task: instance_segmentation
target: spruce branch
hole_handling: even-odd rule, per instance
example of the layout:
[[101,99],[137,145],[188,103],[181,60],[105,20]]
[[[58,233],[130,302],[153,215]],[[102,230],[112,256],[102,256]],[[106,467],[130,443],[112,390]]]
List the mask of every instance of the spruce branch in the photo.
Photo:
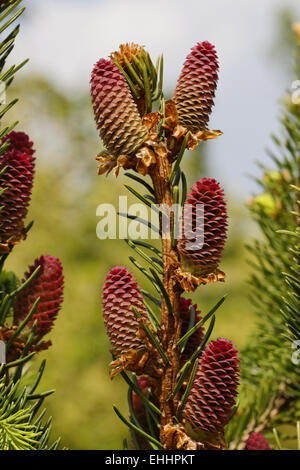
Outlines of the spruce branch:
[[[134,44],[124,44],[110,56],[111,62],[101,58],[93,68],[91,83],[91,96],[98,128],[106,149],[96,158],[100,162],[99,174],[109,173],[114,167],[116,177],[123,166],[126,176],[146,188],[147,194],[143,195],[132,186],[125,184],[126,188],[147,207],[157,212],[160,226],[154,228],[161,238],[161,249],[137,240],[124,240],[149,266],[142,265],[132,255],[128,259],[151,283],[157,294],[140,289],[126,268],[114,267],[107,276],[103,288],[103,310],[105,326],[112,346],[113,357],[111,379],[119,371],[129,386],[129,405],[131,418],[128,420],[114,407],[121,420],[131,429],[135,447],[142,448],[139,436],[149,443],[164,449],[182,449],[209,448],[213,444],[199,433],[197,442],[192,439],[185,428],[184,408],[194,390],[194,379],[200,354],[214,345],[206,346],[213,329],[216,311],[223,302],[223,297],[201,321],[198,310],[194,306],[185,313],[184,306],[192,300],[182,298],[184,291],[194,290],[198,285],[222,281],[225,276],[218,268],[226,237],[226,209],[222,189],[215,180],[205,178],[197,183],[194,191],[187,195],[187,180],[180,167],[186,149],[195,150],[200,141],[215,138],[222,132],[208,130],[207,125],[215,91],[218,67],[216,51],[210,43],[204,42],[196,45],[188,56],[179,78],[173,99],[166,101],[163,95],[163,56],[159,58],[155,67],[144,47]],[[193,253],[178,243],[176,226],[181,207],[192,200],[193,211],[198,203],[206,208],[204,224],[205,249],[197,245]],[[227,407],[220,409],[222,421],[218,428],[218,440],[223,443],[219,435],[233,410],[236,387],[230,386],[232,396],[225,398],[225,389],[231,373],[234,384],[236,380],[238,362],[230,342],[221,339],[212,354],[224,354],[217,349],[228,347],[225,357],[235,365],[225,373],[220,367],[218,380],[226,382],[222,391]],[[151,419],[157,424],[152,402],[147,401],[137,386],[134,377],[132,382],[124,371],[147,376],[153,381],[152,394],[159,408],[160,443]],[[131,399],[132,389],[146,407],[147,433],[136,415]],[[160,310],[160,322],[149,306],[141,300],[141,293]],[[120,213],[120,215],[152,228],[149,222],[133,215]],[[164,221],[169,220],[170,234],[164,234]],[[152,103],[157,100],[159,104],[159,112],[152,112]],[[195,214],[191,214],[187,225],[192,229]],[[200,327],[210,319],[206,334]],[[196,424],[200,429],[207,425],[200,421]],[[151,256],[143,248],[154,252],[155,256]],[[147,174],[151,180],[150,185],[144,178]],[[183,257],[192,258],[189,265]],[[189,240],[185,231],[184,240]]]

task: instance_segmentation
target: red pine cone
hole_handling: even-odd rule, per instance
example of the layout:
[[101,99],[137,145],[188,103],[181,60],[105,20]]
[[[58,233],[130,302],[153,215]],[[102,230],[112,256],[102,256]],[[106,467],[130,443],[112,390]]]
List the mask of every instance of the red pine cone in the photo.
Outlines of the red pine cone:
[[124,267],[117,266],[112,269],[106,277],[103,287],[103,312],[104,322],[112,348],[112,353],[115,357],[119,357],[123,354],[131,350],[136,350],[143,346],[142,341],[137,337],[138,329],[138,322],[132,308],[134,306],[141,315],[144,322],[149,323],[146,310],[138,283],[131,273]]
[[116,157],[123,154],[132,154],[141,146],[145,139],[147,134],[147,129],[143,124],[136,105],[134,101],[127,83],[125,79],[115,64],[108,60],[101,59],[95,64],[91,78],[91,96],[97,127],[100,131],[100,135],[107,150]]
[[26,281],[39,265],[40,269],[37,275],[23,291],[17,296],[14,308],[14,324],[18,324],[22,322],[29,312],[37,298],[41,297],[36,311],[28,325],[30,328],[37,319],[37,327],[36,334],[41,337],[48,333],[52,329],[55,320],[60,309],[63,299],[63,288],[64,282],[63,269],[60,260],[49,255],[44,255],[35,260],[33,265],[31,265],[25,275]]
[[211,110],[213,105],[218,78],[218,61],[216,52],[213,45],[206,41],[199,43],[191,49],[192,52],[188,55],[182,69],[181,74],[178,80],[174,95],[174,99],[178,113],[179,123],[195,134],[199,130],[206,130]]
[[183,414],[186,419],[193,427],[203,431],[219,434],[223,432],[224,427],[228,422],[237,395],[237,391],[239,380],[239,364],[238,351],[229,340],[218,338],[217,340],[211,341],[203,353],[201,358]]
[[9,139],[11,144],[0,157],[0,172],[3,168],[7,167],[0,179],[1,188],[7,188],[0,196],[0,204],[3,208],[0,213],[0,242],[5,243],[9,238],[13,242],[21,239],[24,229],[24,220],[27,214],[33,184],[34,170],[34,162],[32,144],[27,135],[21,132],[20,133],[12,132],[2,140],[2,143]]
[[[188,340],[184,350],[183,356],[183,360],[188,360],[200,344],[204,336],[204,327],[202,326],[197,329],[195,333],[193,333]],[[182,336],[187,333],[190,319],[190,308],[192,304],[192,300],[181,297],[180,300],[180,315],[182,319]],[[195,312],[195,321],[193,326],[201,320],[201,311],[197,311],[197,305],[195,304],[193,305]]]
[[[218,267],[225,244],[226,240],[227,226],[227,213],[223,190],[215,179],[207,178],[203,178],[194,185],[191,190],[186,199],[185,208],[190,207],[192,212],[183,217],[183,233],[182,238],[178,242],[178,250],[181,256],[183,268],[199,276],[207,275],[214,272]],[[204,214],[204,227],[196,225],[196,206],[203,204]],[[202,241],[200,235],[204,235],[204,242],[202,247]],[[188,245],[193,244],[193,246]]]
[[246,445],[245,450],[271,450],[271,449],[267,441],[263,435],[258,432],[252,432],[249,436],[246,442]]

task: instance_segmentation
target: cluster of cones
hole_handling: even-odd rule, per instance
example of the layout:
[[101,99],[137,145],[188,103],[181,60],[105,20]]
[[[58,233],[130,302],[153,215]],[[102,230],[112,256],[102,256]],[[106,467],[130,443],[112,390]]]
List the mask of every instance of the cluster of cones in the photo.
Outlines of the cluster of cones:
[[[12,325],[0,325],[0,339],[8,342],[29,314],[38,299],[40,299],[33,314],[20,334],[15,338],[8,351],[7,361],[11,362],[19,358],[22,353],[33,326],[35,323],[35,337],[32,344],[31,349],[36,351],[48,348],[51,341],[40,341],[52,328],[62,303],[64,279],[62,265],[59,259],[49,255],[42,255],[34,261],[25,274],[22,283],[25,283],[39,266],[39,271],[29,284],[17,294],[12,310]],[[26,228],[24,224],[30,202],[35,170],[35,161],[33,143],[25,133],[12,131],[3,138],[1,142],[2,153],[0,157],[0,183],[1,187],[0,202],[1,209],[0,214],[0,253],[5,257],[13,248],[17,244],[26,237]]]
[[[232,412],[238,388],[239,364],[238,352],[234,345],[226,339],[219,338],[210,342],[202,354],[189,396],[183,413],[184,421],[198,431],[211,435],[221,436]],[[112,355],[116,358],[127,357],[129,361],[124,360],[123,366],[128,370],[136,371],[136,363],[132,355],[134,351],[141,356],[145,351],[145,344],[139,334],[139,323],[133,311],[133,307],[139,312],[145,323],[149,323],[146,307],[143,302],[140,288],[135,278],[125,267],[118,266],[112,269],[107,276],[103,288],[103,309],[104,321],[112,348]],[[200,327],[189,337],[182,356],[182,363],[189,359],[200,344],[204,336],[204,328]],[[180,314],[183,320],[182,327],[182,335],[187,333],[190,317],[192,301],[183,297],[180,300]],[[158,359],[154,354],[148,354],[143,371],[151,378],[155,380],[156,376],[151,373]],[[201,319],[201,313],[194,304],[195,319],[194,324],[198,323]],[[114,368],[116,360],[111,364]]]
[[[186,59],[175,90],[173,99],[166,102],[164,117],[159,113],[142,114],[139,110],[138,105],[124,76],[118,67],[122,61],[135,63],[133,59],[143,54],[143,48],[135,45],[120,46],[120,52],[112,54],[111,60],[101,59],[95,64],[91,78],[91,94],[96,123],[106,150],[97,157],[100,162],[99,173],[103,174],[115,167],[118,172],[120,166],[132,168],[145,174],[145,168],[149,170],[155,163],[155,152],[165,152],[165,157],[172,160],[187,133],[189,137],[187,144],[189,148],[195,149],[199,140],[215,137],[220,134],[212,135],[207,126],[209,117],[213,103],[218,76],[218,60],[214,46],[207,42],[196,44]],[[225,275],[218,268],[226,238],[227,222],[226,204],[223,191],[218,182],[212,178],[203,178],[194,185],[188,195],[185,203],[182,232],[182,237],[177,246],[181,261],[181,267],[178,271],[178,278],[184,289],[192,291],[200,284],[224,280]],[[196,235],[201,240],[201,233],[196,232],[196,210],[200,205],[203,209],[204,217],[203,226],[199,229],[205,234],[204,243],[193,243]],[[166,137],[163,142],[158,137],[159,117],[163,118],[162,125],[165,129]]]

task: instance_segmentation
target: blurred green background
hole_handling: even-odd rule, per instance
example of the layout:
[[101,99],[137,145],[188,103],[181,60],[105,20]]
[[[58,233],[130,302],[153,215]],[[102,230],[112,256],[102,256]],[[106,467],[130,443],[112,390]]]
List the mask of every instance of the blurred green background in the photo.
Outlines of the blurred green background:
[[[127,430],[114,414],[112,407],[113,402],[126,414],[126,388],[121,378],[117,377],[111,382],[108,376],[109,346],[104,329],[101,312],[101,288],[106,272],[116,264],[127,266],[137,277],[144,288],[151,289],[128,260],[131,251],[123,241],[114,240],[100,241],[96,236],[96,207],[103,202],[117,204],[119,195],[127,195],[123,183],[128,182],[121,172],[117,181],[111,174],[108,178],[97,176],[97,167],[94,157],[102,149],[95,127],[90,103],[88,85],[84,90],[74,94],[66,93],[45,75],[20,72],[9,92],[8,98],[19,96],[21,100],[9,114],[10,122],[17,118],[21,123],[17,129],[27,131],[35,142],[37,162],[35,182],[28,220],[35,221],[27,240],[15,249],[7,261],[6,269],[15,271],[20,277],[37,256],[48,253],[61,259],[64,267],[65,291],[63,308],[49,337],[54,345],[36,359],[32,367],[37,368],[43,357],[47,357],[47,366],[41,389],[56,388],[56,393],[47,400],[48,414],[53,416],[54,423],[53,438],[61,435],[65,446],[72,449],[120,449]],[[230,218],[229,237],[221,267],[227,274],[226,283],[201,287],[192,296],[204,314],[226,293],[230,294],[218,313],[213,337],[223,336],[232,340],[239,348],[244,345],[255,320],[253,310],[247,298],[248,289],[247,282],[249,270],[244,242],[258,235],[245,206],[245,198],[232,194],[230,185],[225,188],[228,201]],[[209,142],[198,151],[188,155],[184,163],[190,186],[205,173],[209,154]],[[280,17],[281,24],[288,21],[283,13]]]

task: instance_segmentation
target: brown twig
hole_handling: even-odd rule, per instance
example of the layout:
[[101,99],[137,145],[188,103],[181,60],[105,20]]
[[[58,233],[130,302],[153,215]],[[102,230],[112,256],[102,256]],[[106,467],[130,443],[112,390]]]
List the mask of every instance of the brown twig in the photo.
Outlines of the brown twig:
[[[181,332],[181,322],[179,308],[180,297],[182,289],[175,278],[174,273],[179,263],[178,254],[172,247],[171,236],[162,239],[163,267],[164,267],[163,282],[164,287],[170,299],[172,307],[172,316],[162,295],[161,324],[161,328],[160,332],[162,345],[170,362],[165,367],[164,373],[162,377],[160,403],[162,413],[161,434],[161,441],[165,443],[164,434],[164,426],[173,424],[173,416],[175,415],[178,404],[178,396],[171,400],[167,400],[175,385],[180,363],[179,351],[176,344],[180,338]],[[157,204],[165,204],[171,208],[173,201],[172,189],[169,180],[172,166],[166,155],[159,152],[156,156],[156,164],[153,168],[150,173],[153,183],[156,200]],[[173,216],[171,212],[170,219],[170,226],[172,223]]]

